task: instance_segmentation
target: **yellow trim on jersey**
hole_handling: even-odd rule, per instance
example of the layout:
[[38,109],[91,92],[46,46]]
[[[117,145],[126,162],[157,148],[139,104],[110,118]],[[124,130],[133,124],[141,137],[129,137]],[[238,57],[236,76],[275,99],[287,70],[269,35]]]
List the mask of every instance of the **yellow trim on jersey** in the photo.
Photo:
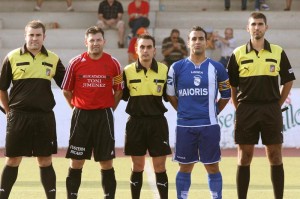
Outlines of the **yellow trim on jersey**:
[[236,49],[234,53],[235,53],[236,61],[239,66],[239,76],[241,77],[262,76],[278,76],[279,74],[282,49],[281,47],[273,44],[270,44],[271,50],[271,52],[267,50],[263,49],[259,51],[258,56],[254,50],[253,50],[247,53],[246,49],[247,47],[248,46],[244,45]]
[[231,88],[230,84],[229,79],[226,80],[218,83],[219,92],[220,91],[222,91],[227,90]]
[[28,53],[21,54],[19,49],[17,49],[12,51],[12,52],[8,54],[9,61],[11,65],[12,70],[13,80],[19,80],[23,79],[36,78],[45,79],[50,81],[53,77],[55,75],[57,64],[59,60],[58,56],[52,52],[47,50],[48,54],[48,57],[46,54],[39,52],[34,58]]
[[158,72],[153,71],[155,70],[149,69],[145,75],[144,70],[137,70],[136,67],[136,63],[133,63],[125,67],[124,71],[126,76],[127,86],[129,90],[130,94],[131,97],[138,96],[150,95],[157,96],[162,96],[163,94],[163,90],[167,79],[167,75],[168,67],[165,65],[161,63],[157,62],[158,66]]
[[116,85],[117,85],[123,82],[123,76],[124,75],[120,74],[119,75],[114,77],[113,80],[113,84]]

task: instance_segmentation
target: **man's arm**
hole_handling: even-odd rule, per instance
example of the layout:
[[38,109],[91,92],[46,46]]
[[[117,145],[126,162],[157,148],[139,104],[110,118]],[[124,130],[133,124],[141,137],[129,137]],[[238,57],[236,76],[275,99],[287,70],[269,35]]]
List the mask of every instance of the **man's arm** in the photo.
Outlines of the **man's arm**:
[[218,107],[219,113],[222,111],[227,104],[229,100],[230,99],[225,99],[221,98],[219,99],[217,105],[218,103]]
[[62,84],[65,74],[66,71],[65,68],[60,59],[59,58],[59,62],[58,60],[55,76],[53,78],[58,86],[61,88],[62,88]]
[[117,21],[123,20],[122,19],[123,13],[118,13]]
[[123,91],[121,90],[117,90],[119,91],[115,91],[114,94],[114,98],[115,104],[113,108],[113,110],[117,110],[116,109],[122,97],[123,93]]
[[281,92],[280,90],[281,97],[279,101],[280,106],[282,106],[282,105],[285,101],[292,87],[293,83],[293,81],[290,81],[281,86],[281,90],[280,88]]
[[237,97],[237,87],[235,87],[231,86],[231,96],[232,102],[236,110],[238,104]]
[[74,107],[71,103],[71,102],[73,95],[72,91],[64,90],[63,89],[63,94],[69,106],[73,109]]
[[176,111],[177,111],[178,103],[178,98],[175,96],[167,96],[168,99],[171,104]]
[[0,101],[2,106],[6,113],[6,115],[9,111],[8,100],[8,93],[9,92],[0,90]]

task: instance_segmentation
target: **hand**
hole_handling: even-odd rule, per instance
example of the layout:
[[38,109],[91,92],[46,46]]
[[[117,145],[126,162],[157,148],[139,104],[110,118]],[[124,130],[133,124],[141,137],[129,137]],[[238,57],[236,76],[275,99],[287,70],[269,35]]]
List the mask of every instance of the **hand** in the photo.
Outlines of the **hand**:
[[106,21],[106,24],[110,26],[112,26],[116,24],[117,22],[117,20],[115,19],[110,19]]
[[176,42],[177,43],[173,43],[173,48],[176,49],[180,49],[180,44]]

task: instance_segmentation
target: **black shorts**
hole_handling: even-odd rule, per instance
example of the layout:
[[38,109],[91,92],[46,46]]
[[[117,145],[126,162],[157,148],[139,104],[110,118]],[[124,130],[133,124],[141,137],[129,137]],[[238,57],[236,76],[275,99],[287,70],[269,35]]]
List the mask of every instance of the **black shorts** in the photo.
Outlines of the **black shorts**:
[[71,124],[69,144],[66,156],[66,158],[70,158],[80,160],[86,159],[90,159],[93,151],[94,159],[96,162],[110,160],[115,158],[115,144],[114,131],[113,114],[112,109],[108,108],[107,109],[91,110],[84,110],[75,108],[73,112]]
[[11,110],[8,115],[7,120],[6,145],[5,143],[5,156],[10,157],[26,156],[45,157],[57,153],[57,149],[56,126],[55,117],[53,112],[26,112]]
[[128,121],[126,125],[125,144],[125,155],[138,156],[142,156],[146,155],[147,149],[150,156],[153,157],[163,156],[171,154],[171,151],[169,143],[169,133],[168,126],[166,118],[162,115],[163,116],[151,117],[129,117]]
[[261,135],[263,145],[279,144],[283,143],[283,122],[281,108],[278,103],[262,104],[244,104],[242,103],[238,105],[236,112],[235,131],[235,140],[236,144],[257,144]]

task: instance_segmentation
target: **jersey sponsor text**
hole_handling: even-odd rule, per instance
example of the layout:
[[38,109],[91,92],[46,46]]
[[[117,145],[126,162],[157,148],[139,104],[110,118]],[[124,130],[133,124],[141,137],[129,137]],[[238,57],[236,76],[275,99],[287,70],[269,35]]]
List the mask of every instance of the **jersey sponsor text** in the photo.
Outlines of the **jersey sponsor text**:
[[208,95],[208,89],[206,88],[190,88],[186,89],[182,89],[178,90],[178,93],[180,97],[185,96],[204,96]]

